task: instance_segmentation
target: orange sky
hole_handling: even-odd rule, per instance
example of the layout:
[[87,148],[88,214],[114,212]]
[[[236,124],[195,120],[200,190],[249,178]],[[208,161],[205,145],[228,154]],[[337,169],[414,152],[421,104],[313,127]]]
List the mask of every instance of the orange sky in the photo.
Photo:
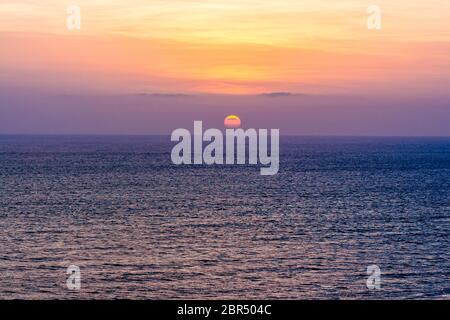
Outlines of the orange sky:
[[0,86],[63,90],[68,92],[89,91],[114,92],[156,92],[221,93],[242,94],[281,91],[309,93],[406,93],[410,92],[439,93],[446,91],[450,82],[450,1],[441,1],[377,1],[382,13],[382,30],[368,30],[366,26],[368,2],[358,0],[273,1],[265,0],[198,1],[184,0],[114,0],[74,1],[81,9],[81,30],[69,31],[66,27],[66,1],[18,1],[0,2],[0,69]]

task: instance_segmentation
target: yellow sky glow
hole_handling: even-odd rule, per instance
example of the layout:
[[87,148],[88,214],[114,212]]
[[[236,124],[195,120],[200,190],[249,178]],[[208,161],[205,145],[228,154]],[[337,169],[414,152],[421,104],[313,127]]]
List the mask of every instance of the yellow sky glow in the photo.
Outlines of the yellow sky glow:
[[[39,86],[30,75],[41,74],[41,83],[50,86],[83,87],[84,80],[90,77],[98,87],[131,92],[139,91],[231,93],[242,94],[275,91],[288,91],[321,93],[382,88],[387,82],[398,89],[408,90],[431,79],[447,83],[450,77],[449,55],[450,31],[450,0],[421,1],[417,0],[376,1],[382,12],[382,29],[378,31],[368,30],[366,26],[368,2],[359,0],[283,0],[215,0],[203,1],[181,0],[73,0],[81,9],[81,31],[68,31],[65,25],[67,1],[34,1],[16,0],[0,2],[0,41],[4,44],[0,56],[0,67],[15,75],[18,83]],[[64,78],[70,70],[72,81]],[[24,56],[23,49],[34,54]],[[115,81],[115,76],[127,81]]]

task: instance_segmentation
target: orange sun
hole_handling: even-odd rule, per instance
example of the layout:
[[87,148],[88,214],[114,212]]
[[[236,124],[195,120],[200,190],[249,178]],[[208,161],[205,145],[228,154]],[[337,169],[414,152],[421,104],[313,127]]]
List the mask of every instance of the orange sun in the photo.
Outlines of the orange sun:
[[226,128],[239,128],[241,125],[241,121],[239,117],[235,115],[228,115],[224,120],[224,124]]

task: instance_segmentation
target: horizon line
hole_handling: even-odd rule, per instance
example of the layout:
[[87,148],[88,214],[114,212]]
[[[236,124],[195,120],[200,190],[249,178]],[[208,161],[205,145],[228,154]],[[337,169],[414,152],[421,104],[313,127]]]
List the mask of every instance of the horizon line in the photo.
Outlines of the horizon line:
[[[32,136],[36,137],[43,136],[49,137],[47,136],[58,137],[56,136],[68,137],[72,136],[79,137],[111,137],[115,136],[142,137],[166,137],[172,135],[169,133],[165,134],[161,133],[147,133],[139,134],[117,133],[0,133],[0,137],[9,136]],[[325,135],[303,134],[281,134],[280,132],[280,137],[302,137],[345,138],[450,138],[450,135]]]

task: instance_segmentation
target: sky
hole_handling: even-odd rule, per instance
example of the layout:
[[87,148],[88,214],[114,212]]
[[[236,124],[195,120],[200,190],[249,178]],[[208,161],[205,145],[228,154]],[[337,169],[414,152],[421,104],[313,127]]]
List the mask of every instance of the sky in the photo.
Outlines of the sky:
[[[362,97],[373,102],[360,107],[392,114],[392,109],[408,107],[411,101],[423,101],[423,105],[410,107],[435,110],[428,115],[450,120],[449,102],[450,70],[450,0],[421,0],[374,1],[352,0],[212,0],[75,0],[71,2],[56,0],[2,0],[0,9],[0,132],[20,132],[25,120],[15,110],[29,109],[32,115],[38,110],[48,109],[57,97],[71,100],[89,115],[89,109],[84,103],[92,104],[96,96],[119,106],[111,97],[160,94],[209,95],[207,101],[223,114],[245,112],[242,108],[255,103],[272,104],[283,119],[279,125],[288,124],[293,113],[300,118],[305,107],[304,95],[312,95],[322,104],[328,98],[330,105],[340,105],[344,101],[355,101]],[[431,124],[411,131],[402,118],[403,127],[395,131],[420,135],[433,133],[450,134],[450,130],[436,128]],[[67,29],[67,7],[72,4],[80,7],[81,29]],[[381,29],[369,29],[366,22],[373,14],[366,11],[370,5],[376,5],[381,11]],[[223,94],[254,97],[233,101],[240,106],[225,106],[221,103]],[[43,127],[50,133],[55,130],[45,121],[36,116],[30,124],[39,133]],[[326,124],[317,119],[318,132],[361,134],[360,130],[327,130]],[[261,99],[259,95],[272,92],[288,92],[292,94],[288,99]],[[172,108],[172,116],[161,120],[167,132],[180,116],[180,112]],[[148,96],[153,113],[163,113],[153,103],[159,99]],[[121,112],[137,112],[122,100]],[[73,113],[70,100],[60,112]],[[385,134],[382,123],[378,123],[374,134]],[[22,105],[30,97],[42,104]],[[79,123],[79,130],[74,127],[72,131],[83,133],[83,126]],[[135,132],[130,122],[128,130],[122,129],[117,131]],[[174,105],[184,109],[182,100]],[[297,103],[299,109],[293,109],[291,103]],[[137,118],[143,114],[129,114]],[[309,133],[299,128],[298,133]]]

